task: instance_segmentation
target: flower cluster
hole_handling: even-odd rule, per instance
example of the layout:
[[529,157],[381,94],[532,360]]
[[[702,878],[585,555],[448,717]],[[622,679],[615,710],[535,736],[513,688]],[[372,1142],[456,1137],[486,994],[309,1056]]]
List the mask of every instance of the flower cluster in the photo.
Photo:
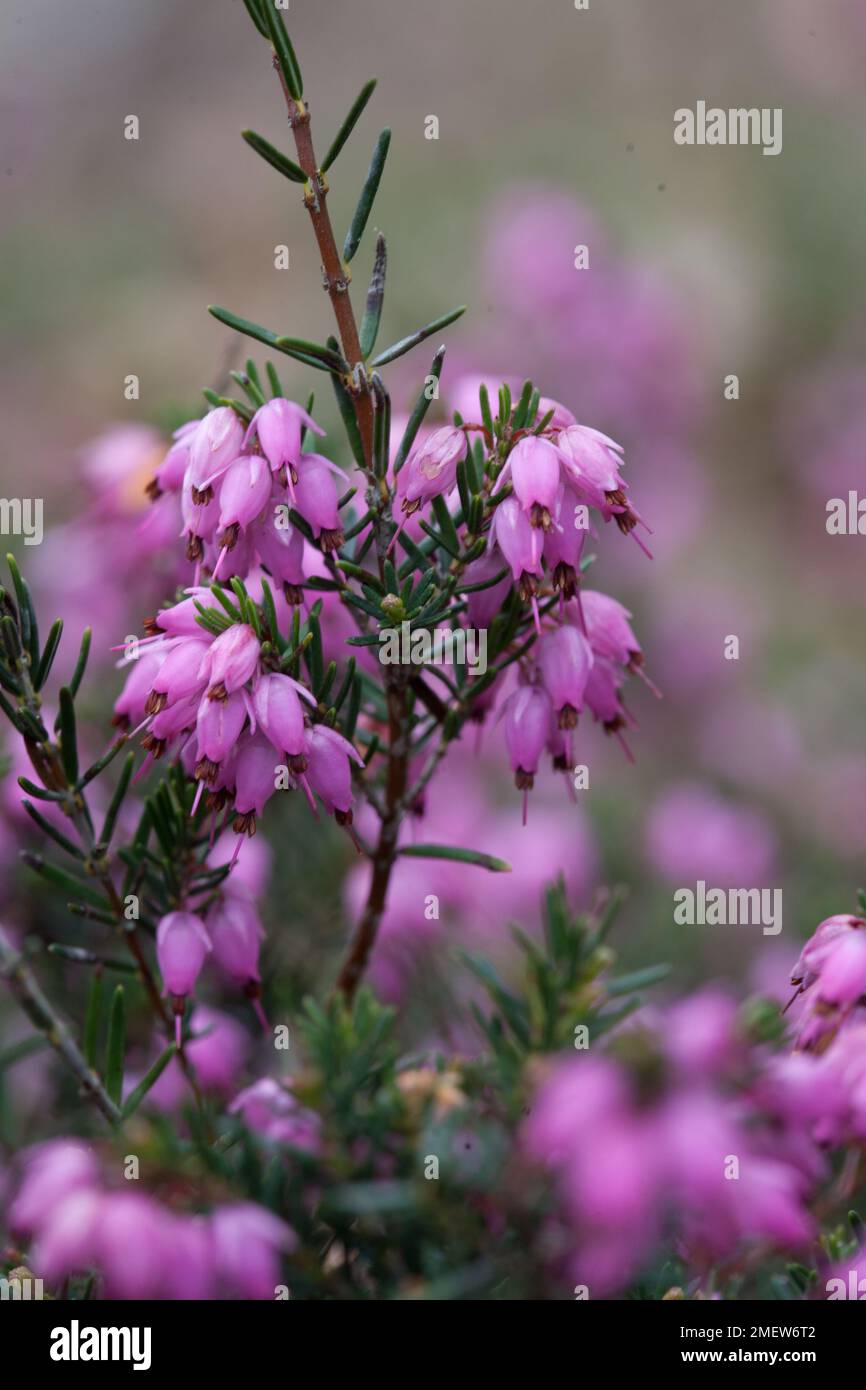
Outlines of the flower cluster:
[[248,1202],[222,1204],[205,1217],[174,1212],[150,1196],[107,1188],[96,1154],[81,1143],[57,1139],[40,1145],[25,1156],[23,1177],[8,1214],[11,1231],[34,1240],[32,1261],[40,1276],[54,1283],[96,1267],[101,1273],[103,1296],[112,1299],[273,1299],[279,1282],[282,1254],[295,1248],[298,1240],[291,1228],[264,1207]]
[[609,1296],[631,1280],[670,1231],[675,1232],[678,1248],[692,1266],[709,1265],[737,1253],[745,1241],[765,1240],[784,1249],[803,1251],[815,1230],[806,1201],[814,1184],[817,1149],[810,1154],[812,1168],[784,1131],[778,1131],[746,1091],[730,1096],[730,1081],[745,1070],[742,1040],[737,1036],[735,1010],[727,998],[708,990],[670,1009],[658,1031],[642,1028],[622,1041],[623,1058],[586,1056],[558,1062],[540,1084],[521,1136],[525,1155],[554,1174],[559,1201],[549,1244],[567,1268],[568,1279],[589,1288],[591,1296]]
[[333,728],[315,721],[316,700],[304,684],[278,669],[273,647],[235,608],[228,613],[214,604],[212,589],[193,589],[186,599],[160,612],[150,625],[151,635],[143,641],[144,655],[135,657],[123,691],[115,705],[115,722],[148,727],[143,741],[150,760],[158,759],[169,749],[198,784],[197,798],[207,789],[212,809],[233,808],[235,833],[253,835],[267,799],[279,788],[302,787],[315,813],[314,792],[341,824],[352,824],[350,761],[363,762],[354,747]]
[[176,432],[173,443],[149,487],[154,500],[168,493],[180,493],[187,558],[196,564],[196,584],[204,567],[213,578],[245,577],[255,565],[264,565],[282,587],[288,601],[299,604],[304,577],[302,533],[287,520],[290,507],[298,511],[325,553],[342,544],[335,474],[342,478],[342,470],[321,455],[303,450],[305,432],[324,433],[303,407],[277,395],[258,408],[245,430],[241,415],[231,406],[218,406],[200,420],[189,421]]

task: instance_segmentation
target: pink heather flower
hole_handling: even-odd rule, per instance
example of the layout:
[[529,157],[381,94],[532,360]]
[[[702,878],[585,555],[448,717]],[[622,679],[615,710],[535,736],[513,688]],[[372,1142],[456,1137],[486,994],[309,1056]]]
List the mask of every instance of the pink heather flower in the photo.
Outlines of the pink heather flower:
[[206,920],[213,951],[213,959],[227,975],[242,987],[260,980],[258,961],[261,941],[264,936],[264,930],[255,905],[243,896],[225,895],[209,909]]
[[145,706],[148,713],[156,714],[166,706],[201,693],[205,685],[205,678],[200,674],[203,660],[210,647],[210,641],[202,640],[183,640],[168,650],[153,680],[150,693]]
[[511,579],[507,572],[508,567],[502,555],[497,550],[489,550],[465,569],[465,581],[466,585],[481,584],[500,575],[504,576],[494,585],[468,594],[467,624],[479,630],[488,628],[501,608],[511,588]]
[[363,766],[363,758],[347,739],[326,725],[316,724],[307,729],[306,745],[307,767],[306,776],[311,787],[321,798],[329,814],[333,814],[338,823],[352,825],[352,805],[350,759]]
[[321,1151],[321,1119],[316,1113],[302,1106],[294,1096],[273,1078],[262,1078],[238,1094],[229,1106],[229,1113],[238,1114],[248,1128],[274,1142],[288,1144],[295,1148],[315,1154]]
[[505,740],[517,788],[524,792],[524,825],[527,817],[527,792],[533,787],[540,757],[546,745],[553,722],[553,714],[549,695],[538,686],[520,686],[504,703],[500,716],[504,722]]
[[53,1208],[72,1193],[92,1188],[98,1182],[99,1170],[94,1154],[81,1143],[65,1140],[51,1140],[25,1153],[24,1174],[16,1196],[8,1211],[9,1226],[14,1231],[28,1233],[38,1229],[49,1219]]
[[554,412],[547,428],[552,431],[559,431],[577,424],[576,418],[568,408],[552,398],[542,396],[539,401],[538,418],[540,422],[550,411]]
[[629,623],[631,615],[617,600],[598,591],[583,589],[581,596],[581,605],[586,627],[586,635],[594,653],[629,669],[641,664],[643,658],[641,648]]
[[561,486],[554,513],[554,524],[544,537],[544,558],[552,574],[553,588],[560,592],[565,600],[571,600],[575,595],[580,581],[582,553],[588,530],[575,525],[578,502],[575,494],[569,486]]
[[197,779],[210,785],[216,782],[221,765],[233,751],[247,718],[247,711],[243,696],[239,691],[223,700],[202,699],[198,706],[196,725],[197,736],[195,774]]
[[235,766],[235,788],[233,829],[238,834],[254,835],[256,831],[256,819],[262,815],[265,803],[276,790],[276,778],[279,768],[274,759],[274,750],[270,744],[257,737],[247,742],[238,754]]
[[556,444],[565,475],[575,492],[589,505],[598,509],[606,520],[613,516],[622,534],[630,534],[641,519],[629,504],[626,494],[627,486],[618,470],[622,467],[621,446],[598,431],[586,426],[576,424],[562,431],[557,438]]
[[315,707],[315,701],[310,693],[298,682],[284,674],[274,673],[261,676],[253,689],[252,702],[254,714],[259,727],[277,751],[290,755],[290,767],[293,772],[303,772],[306,766],[304,754],[305,726],[300,696]]
[[525,601],[536,598],[538,581],[543,575],[541,562],[542,552],[542,542],[538,530],[531,526],[516,498],[510,495],[496,508],[491,529],[491,536],[511,568],[513,579],[519,586],[521,598]]
[[541,527],[546,533],[551,530],[560,487],[560,462],[556,449],[548,440],[529,434],[518,441],[510,453],[508,461],[515,494],[533,527]]
[[219,517],[219,503],[212,490],[208,490],[206,502],[196,501],[188,469],[181,496],[181,511],[183,526],[181,534],[187,538],[186,555],[189,561],[199,563],[204,555],[204,544],[211,541],[216,533]]
[[149,1197],[132,1192],[107,1193],[100,1200],[94,1240],[94,1260],[104,1276],[106,1296],[111,1299],[146,1299],[159,1297],[163,1291],[167,1268],[176,1256],[173,1238],[173,1221],[164,1208]]
[[201,640],[203,634],[203,629],[198,621],[199,613],[196,603],[215,612],[222,612],[209,588],[202,586],[191,586],[186,592],[190,595],[178,603],[159,611],[156,617],[145,624],[147,629],[154,637],[163,634],[169,637],[194,637]]
[[266,1209],[252,1203],[238,1203],[224,1206],[213,1212],[210,1218],[214,1256],[218,1275],[225,1285],[236,1297],[248,1299],[273,1299],[280,1274],[280,1252],[296,1249],[298,1239],[292,1229]]
[[248,527],[261,513],[271,494],[272,480],[266,461],[259,455],[242,455],[231,464],[222,479],[219,492],[219,528],[222,533],[222,545],[231,548],[236,544],[239,530]]
[[171,1222],[171,1256],[163,1267],[160,1291],[161,1298],[177,1301],[204,1301],[214,1298],[215,1273],[213,1267],[212,1236],[207,1218],[199,1216],[179,1216]]
[[155,485],[150,488],[151,495],[165,493],[177,492],[181,489],[189,462],[189,454],[193,435],[202,422],[197,419],[182,425],[173,435],[173,442],[161,464],[155,470]]
[[308,429],[321,437],[325,433],[301,406],[285,398],[277,397],[269,401],[256,412],[247,432],[245,445],[256,432],[262,450],[273,471],[278,471],[282,468],[298,468],[301,457],[301,447],[304,430]]
[[401,500],[403,514],[410,515],[424,503],[439,495],[446,495],[455,487],[457,466],[466,453],[466,435],[454,426],[443,426],[416,443],[398,474],[396,487],[397,495]]
[[35,1273],[51,1284],[93,1265],[103,1196],[95,1190],[84,1188],[72,1193],[50,1208],[50,1215],[42,1222],[31,1255],[31,1266]]
[[834,949],[828,953],[821,967],[815,989],[821,999],[835,1005],[852,1005],[866,990],[866,935],[861,931],[852,931],[838,939]]
[[804,946],[792,972],[791,979],[793,984],[802,985],[805,991],[818,977],[824,965],[842,940],[848,937],[852,931],[860,931],[866,924],[866,920],[847,914],[839,914],[823,920]]
[[188,697],[162,709],[151,719],[148,731],[142,740],[142,744],[156,760],[161,757],[167,745],[177,735],[196,726],[198,706],[198,697]]
[[244,433],[242,422],[232,408],[220,406],[214,409],[202,419],[190,441],[188,479],[189,486],[194,490],[194,498],[204,503],[210,500],[213,483],[217,481],[241,452]]
[[181,1023],[185,999],[192,992],[207,955],[211,950],[211,943],[204,923],[198,915],[185,911],[174,911],[163,917],[157,926],[157,957],[166,993],[172,997],[176,1019],[177,1041],[180,1047]]
[[338,493],[333,474],[333,466],[330,461],[315,454],[304,454],[301,459],[298,479],[295,489],[295,507],[311,527],[323,550],[328,551],[334,550],[342,544],[343,538],[338,509]]
[[593,662],[593,655],[589,643],[575,627],[563,625],[544,635],[539,643],[539,663],[543,685],[549,697],[561,729],[573,729],[583,708],[586,685]]
[[141,722],[145,716],[148,697],[165,658],[165,651],[145,651],[132,662],[122,692],[114,702],[112,723],[117,726],[126,729]]
[[235,623],[213,640],[203,663],[203,669],[208,685],[208,700],[222,701],[234,692],[240,690],[253,675],[257,668],[260,652],[260,644],[253,629],[247,624]]
[[[190,1013],[190,1037],[186,1046],[187,1056],[201,1085],[206,1089],[228,1094],[234,1089],[249,1049],[247,1032],[230,1016],[204,1005],[199,1005]],[[213,958],[219,959],[212,918],[210,912],[206,920],[213,946]]]
[[304,584],[306,580],[304,565],[304,539],[300,531],[294,526],[281,526],[277,524],[277,515],[267,508],[253,533],[255,547],[261,561],[275,580],[282,584],[284,596],[289,603],[296,605],[302,601]]

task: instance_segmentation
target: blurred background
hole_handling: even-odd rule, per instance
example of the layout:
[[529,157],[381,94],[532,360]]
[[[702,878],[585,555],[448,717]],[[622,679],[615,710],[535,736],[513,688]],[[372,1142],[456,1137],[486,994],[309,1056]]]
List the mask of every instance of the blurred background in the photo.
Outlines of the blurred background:
[[[663,701],[632,681],[635,765],[585,716],[577,746],[591,783],[574,804],[553,776],[540,777],[525,831],[498,729],[454,751],[428,798],[423,839],[466,839],[513,862],[511,877],[417,866],[399,877],[374,972],[380,990],[407,1003],[403,1029],[449,1031],[438,989],[456,941],[492,952],[509,969],[506,919],[537,924],[542,884],[561,870],[579,904],[623,881],[631,893],[613,944],[630,965],[673,962],[672,990],[712,978],[782,994],[799,943],[823,916],[854,908],[866,832],[866,674],[862,638],[863,537],[826,534],[826,502],[862,485],[866,427],[863,243],[866,220],[866,3],[859,1],[591,0],[588,12],[565,0],[532,5],[511,0],[290,0],[289,25],[302,65],[320,155],[366,77],[379,76],[379,90],[332,174],[330,206],[339,236],[350,217],[378,129],[391,125],[394,139],[375,214],[391,252],[383,334],[390,341],[464,300],[471,310],[447,335],[444,402],[463,372],[526,377],[624,445],[632,499],[653,528],[652,560],[608,526],[588,582],[626,602]],[[320,338],[332,330],[310,230],[296,191],[267,168],[238,138],[244,126],[288,147],[282,100],[266,52],[238,0],[184,6],[165,0],[78,0],[74,7],[7,0],[0,19],[2,83],[2,495],[44,497],[46,541],[19,551],[43,603],[43,622],[64,613],[71,662],[81,625],[97,617],[88,706],[97,751],[120,680],[107,654],[174,583],[173,558],[137,541],[147,510],[141,487],[165,448],[166,431],[202,408],[200,388],[223,384],[235,343],[204,311],[212,301],[287,333]],[[327,979],[364,887],[346,837],[310,822],[303,806],[280,807],[267,815],[272,846],[267,976],[288,1002]],[[710,885],[783,888],[784,931],[771,939],[754,927],[674,927],[672,891],[702,878]],[[772,159],[755,147],[676,147],[672,114],[696,104],[783,108],[783,152]],[[62,910],[18,875],[14,856],[31,835],[19,812],[11,748],[5,764],[2,912],[21,931],[77,939]],[[391,371],[395,408],[408,408],[429,361],[424,348]],[[280,367],[289,393],[305,400],[311,382],[288,358]],[[364,293],[373,248],[369,235],[354,264],[356,305]],[[441,895],[441,920],[424,919],[424,897]],[[289,246],[290,269],[274,269],[276,245]],[[124,399],[127,374],[139,376],[140,399]],[[124,139],[126,116],[139,117],[140,139]],[[317,412],[330,433],[336,426],[329,398]],[[727,375],[739,377],[739,399],[724,398]],[[590,267],[575,269],[575,247],[585,244]],[[739,638],[738,660],[724,658],[729,636]]]

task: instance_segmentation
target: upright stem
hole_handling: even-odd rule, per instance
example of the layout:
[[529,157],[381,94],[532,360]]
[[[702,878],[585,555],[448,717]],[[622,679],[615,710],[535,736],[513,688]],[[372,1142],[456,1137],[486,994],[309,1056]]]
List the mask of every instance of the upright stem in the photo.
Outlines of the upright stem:
[[[322,261],[323,283],[331,301],[345,358],[351,368],[362,361],[359,334],[348,289],[351,277],[348,267],[344,265],[334,234],[327,206],[328,183],[324,175],[319,172],[312,139],[309,110],[303,101],[295,101],[288,89],[276,56],[273,61],[282,85],[300,166],[309,179],[304,202],[309,213]],[[368,470],[372,467],[373,447],[373,410],[371,394],[365,382],[353,381],[347,384],[352,396]]]
[[[373,871],[366,904],[336,983],[347,1000],[351,1000],[368,963],[384,911],[391,874],[396,857],[408,775],[409,753],[405,680],[397,667],[386,667],[385,676],[389,734],[389,748],[385,798],[378,842],[372,856]],[[300,166],[308,178],[304,200],[310,217],[322,261],[323,281],[333,308],[344,356],[351,368],[362,362],[359,334],[349,292],[350,273],[344,264],[334,234],[327,205],[328,182],[318,168],[312,137],[309,111],[305,103],[292,97],[276,56],[273,61],[281,82]],[[389,540],[384,509],[388,498],[387,485],[373,475],[374,412],[372,395],[364,374],[353,375],[346,383],[352,397],[363,448],[368,477],[380,486],[372,520],[381,575]]]

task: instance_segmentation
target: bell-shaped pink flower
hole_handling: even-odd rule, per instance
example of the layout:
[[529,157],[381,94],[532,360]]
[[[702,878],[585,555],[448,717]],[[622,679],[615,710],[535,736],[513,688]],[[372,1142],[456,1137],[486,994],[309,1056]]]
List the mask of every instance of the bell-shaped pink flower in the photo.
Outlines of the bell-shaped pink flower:
[[113,705],[113,725],[127,730],[131,724],[139,724],[144,717],[149,694],[165,658],[165,650],[148,651],[145,647],[144,652],[132,662],[122,691]]
[[269,1211],[252,1203],[239,1203],[218,1207],[210,1217],[214,1257],[218,1276],[229,1294],[237,1298],[253,1300],[273,1300],[280,1277],[280,1252],[296,1249],[298,1239],[292,1229]]
[[509,496],[497,506],[492,522],[492,536],[511,569],[514,580],[519,586],[521,598],[525,601],[534,600],[538,589],[538,579],[542,577],[542,541],[538,530],[531,526],[518,501],[514,496]]
[[540,758],[546,746],[553,723],[551,702],[546,692],[537,686],[524,685],[510,695],[503,705],[500,716],[504,723],[505,740],[517,787],[524,792],[523,820],[525,825],[527,816],[527,793],[533,786]]
[[[198,1005],[190,1015],[190,1036],[186,1044],[187,1057],[195,1072],[197,1079],[203,1088],[228,1095],[234,1091],[249,1050],[248,1033],[233,1017],[205,1005]],[[211,918],[209,913],[206,921],[213,945],[213,958],[217,960],[217,946],[214,939]]]
[[255,547],[261,561],[275,580],[282,584],[285,597],[289,603],[296,605],[301,603],[303,596],[303,586],[307,577],[304,570],[304,537],[295,526],[279,524],[284,513],[267,508],[253,530],[253,538]]
[[100,1203],[98,1223],[95,1238],[95,1261],[104,1276],[106,1298],[122,1300],[155,1299],[163,1293],[166,1269],[175,1257],[174,1221],[165,1208],[149,1197],[135,1192],[115,1192],[104,1195]]
[[202,699],[198,706],[196,723],[197,745],[197,758],[195,773],[198,780],[214,785],[220,766],[234,748],[247,719],[247,710],[242,694],[236,693],[223,700]]
[[582,610],[586,625],[586,635],[594,652],[628,669],[642,661],[641,647],[630,625],[631,614],[615,599],[598,591],[584,590],[582,594]]
[[511,578],[507,572],[508,566],[501,553],[496,549],[487,551],[467,567],[464,578],[467,585],[481,584],[502,574],[501,580],[487,587],[468,594],[467,623],[477,629],[487,629],[501,609],[511,588]]
[[26,1152],[24,1174],[17,1193],[7,1211],[9,1228],[20,1234],[30,1234],[49,1221],[53,1208],[72,1193],[94,1188],[99,1180],[99,1168],[94,1152],[80,1142],[62,1139],[48,1141]]
[[191,639],[180,641],[170,649],[154,678],[146,708],[148,713],[157,713],[167,705],[200,693],[204,688],[205,680],[201,673],[203,659],[211,646],[202,633],[202,640]]
[[260,655],[260,644],[252,627],[243,623],[235,623],[214,639],[203,662],[202,669],[208,684],[208,699],[221,701],[234,692],[240,690],[255,673]]
[[552,574],[553,588],[560,592],[566,601],[575,598],[580,582],[582,553],[588,530],[575,525],[576,509],[579,504],[576,495],[570,487],[563,485],[555,507],[554,524],[544,537],[544,559]]
[[274,472],[283,467],[298,467],[301,456],[301,443],[304,429],[323,437],[324,432],[303,407],[283,397],[276,397],[260,407],[253,418],[247,433],[247,442],[256,433],[262,450]]
[[335,730],[325,725],[315,724],[307,730],[306,743],[307,767],[306,776],[310,786],[321,798],[328,812],[334,815],[339,824],[352,824],[352,804],[350,759],[363,766],[363,759],[351,743]]
[[188,465],[192,436],[201,423],[200,419],[188,422],[173,434],[173,442],[161,464],[155,470],[155,486],[151,486],[148,491],[151,496],[157,496],[161,493],[177,492],[181,489]]
[[202,419],[190,442],[188,482],[194,491],[194,499],[203,503],[209,501],[213,485],[240,453],[243,444],[244,430],[240,418],[231,407],[220,406],[214,409]]
[[96,1242],[103,1199],[103,1195],[94,1189],[82,1188],[71,1193],[50,1208],[50,1218],[42,1223],[30,1257],[30,1266],[37,1275],[51,1284],[94,1265],[96,1250]]
[[575,627],[565,624],[544,635],[539,643],[538,656],[544,687],[550,697],[560,728],[575,728],[579,714],[583,708],[586,685],[593,662],[592,649],[584,636]]
[[423,438],[411,451],[397,477],[397,495],[402,501],[402,511],[408,515],[435,496],[446,495],[455,487],[457,466],[466,453],[466,435],[455,426],[443,426]]
[[254,904],[244,896],[225,895],[209,909],[206,920],[213,949],[213,959],[228,976],[242,987],[260,981],[258,960],[264,929]]
[[160,920],[157,930],[157,957],[166,992],[171,996],[175,1015],[178,1047],[181,1042],[181,1024],[186,998],[192,992],[205,960],[211,949],[211,944],[204,922],[197,914],[182,910],[169,913]]
[[547,439],[533,435],[527,435],[520,439],[509,455],[508,461],[515,495],[533,527],[541,527],[546,533],[551,529],[561,483],[560,459],[556,449]]
[[338,494],[330,462],[315,454],[304,454],[301,459],[295,491],[295,507],[311,527],[323,550],[330,551],[341,545],[343,538],[338,509]]
[[[271,494],[272,480],[267,463],[261,455],[241,455],[229,467],[221,481],[219,495],[219,528],[223,533],[222,544],[232,546],[237,538],[237,530],[249,526],[262,511]],[[225,536],[226,531],[235,533],[229,538]]]
[[304,719],[300,696],[315,707],[315,700],[301,684],[284,674],[270,673],[260,677],[253,690],[252,705],[258,725],[277,751],[290,755],[290,767],[293,772],[302,772],[307,764],[304,758]]
[[237,834],[255,835],[257,817],[262,815],[265,803],[275,791],[279,765],[275,760],[273,746],[257,737],[247,742],[238,754],[235,766],[235,791],[233,828]]
[[197,696],[181,698],[174,704],[161,709],[152,719],[147,733],[142,740],[142,744],[156,760],[162,756],[168,743],[184,731],[192,729],[196,724],[199,701]]

